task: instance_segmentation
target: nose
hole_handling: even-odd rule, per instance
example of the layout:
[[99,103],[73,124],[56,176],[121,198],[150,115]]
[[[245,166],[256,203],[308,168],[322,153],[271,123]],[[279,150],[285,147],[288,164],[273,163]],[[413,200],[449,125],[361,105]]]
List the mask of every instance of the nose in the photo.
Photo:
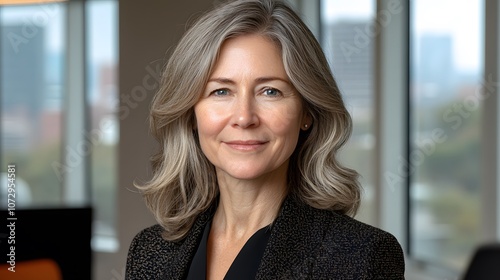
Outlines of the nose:
[[234,127],[247,128],[254,127],[259,125],[259,117],[257,111],[257,106],[255,98],[253,93],[247,92],[249,93],[240,94],[236,96],[235,104],[232,109],[233,111],[232,126]]

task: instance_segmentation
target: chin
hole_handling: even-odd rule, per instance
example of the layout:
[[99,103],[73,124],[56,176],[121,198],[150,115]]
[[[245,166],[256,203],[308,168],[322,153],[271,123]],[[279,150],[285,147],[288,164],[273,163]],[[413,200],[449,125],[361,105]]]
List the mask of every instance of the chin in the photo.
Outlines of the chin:
[[257,170],[254,168],[250,169],[246,169],[230,170],[223,171],[225,174],[235,179],[244,180],[250,180],[257,179],[265,175],[269,174],[268,172],[264,172],[264,170]]

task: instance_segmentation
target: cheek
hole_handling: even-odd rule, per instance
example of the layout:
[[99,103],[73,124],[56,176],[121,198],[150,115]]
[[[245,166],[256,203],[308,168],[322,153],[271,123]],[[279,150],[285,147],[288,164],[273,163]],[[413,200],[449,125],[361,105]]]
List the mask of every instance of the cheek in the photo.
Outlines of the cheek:
[[211,120],[204,115],[196,114],[196,126],[199,144],[203,154],[208,157],[211,162],[211,156],[213,153],[213,145],[211,145],[212,141],[217,134],[215,130],[214,131],[214,126],[210,125]]
[[293,107],[287,106],[275,112],[271,118],[272,119],[277,120],[273,124],[275,133],[280,135],[284,135],[293,136],[299,133],[301,125],[302,119],[302,111],[293,105]]
[[196,129],[198,130],[198,134],[200,138],[200,142],[203,142],[204,139],[218,134],[222,128],[224,123],[223,122],[223,117],[217,110],[213,110],[208,109],[204,106],[195,107]]

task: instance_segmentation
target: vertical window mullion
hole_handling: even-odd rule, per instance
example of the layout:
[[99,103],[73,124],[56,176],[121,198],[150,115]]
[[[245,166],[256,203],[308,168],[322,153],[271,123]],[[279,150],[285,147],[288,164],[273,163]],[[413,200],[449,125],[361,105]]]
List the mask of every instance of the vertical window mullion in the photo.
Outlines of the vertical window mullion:
[[118,182],[118,175],[117,171],[118,165],[117,155],[119,142],[118,89],[116,84],[117,78],[118,51],[117,43],[118,39],[117,24],[118,0],[91,0],[86,2],[85,10],[86,24],[85,30],[86,48],[86,92],[85,97],[88,107],[88,112],[87,138],[92,146],[92,151],[88,158],[88,182],[90,194],[89,199],[94,207],[92,247],[94,251],[103,252],[116,252],[119,248],[116,231],[116,194]]
[[483,122],[482,137],[483,141],[482,150],[482,185],[484,186],[482,190],[482,228],[484,241],[490,242],[500,238],[500,224],[498,220],[500,217],[500,208],[498,204],[500,200],[500,184],[498,174],[499,166],[499,151],[498,142],[500,141],[499,134],[499,95],[499,50],[500,46],[499,42],[500,22],[499,18],[500,14],[500,6],[497,0],[485,0],[484,7],[484,69],[484,73],[482,85],[483,105]]
[[406,123],[407,83],[408,79],[407,74],[408,65],[407,56],[408,49],[407,42],[404,38],[408,38],[407,17],[407,10],[409,5],[407,1],[389,1],[377,0],[377,15],[390,13],[392,19],[381,28],[377,39],[375,71],[376,75],[375,107],[376,135],[376,155],[377,163],[375,167],[376,185],[378,196],[380,227],[394,234],[406,249],[405,230],[406,217],[405,212],[406,205],[405,200],[407,175],[401,166],[400,159],[406,155]]
[[67,70],[66,98],[64,132],[66,143],[63,151],[64,157],[65,167],[63,191],[63,200],[65,204],[72,205],[80,205],[89,203],[89,191],[87,187],[87,159],[91,152],[92,146],[91,142],[85,138],[86,127],[85,75],[85,8],[84,10],[85,1],[70,1],[66,4],[68,9],[67,16]]

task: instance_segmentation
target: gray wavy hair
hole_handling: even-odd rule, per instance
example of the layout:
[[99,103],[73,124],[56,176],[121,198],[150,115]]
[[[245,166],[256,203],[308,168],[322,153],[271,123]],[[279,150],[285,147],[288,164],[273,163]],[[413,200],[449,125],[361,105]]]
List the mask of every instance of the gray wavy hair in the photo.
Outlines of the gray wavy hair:
[[218,186],[214,167],[203,154],[195,130],[194,107],[205,87],[217,59],[221,45],[228,39],[243,35],[256,34],[269,38],[281,49],[284,66],[289,79],[302,98],[307,113],[312,117],[313,123],[309,130],[301,132],[297,146],[291,157],[288,172],[289,193],[315,208],[328,209],[355,216],[360,200],[360,188],[357,172],[341,165],[336,158],[337,152],[349,138],[352,130],[352,122],[320,45],[311,32],[295,12],[283,2],[270,0],[238,0],[221,3],[201,16],[186,32],[174,50],[164,70],[160,87],[153,100],[150,117],[150,128],[159,145],[159,150],[151,159],[153,170],[152,179],[142,184],[134,184],[142,193],[148,207],[152,212],[160,225],[165,229],[163,237],[168,240],[178,240],[186,235],[198,215],[212,205],[218,196]]

